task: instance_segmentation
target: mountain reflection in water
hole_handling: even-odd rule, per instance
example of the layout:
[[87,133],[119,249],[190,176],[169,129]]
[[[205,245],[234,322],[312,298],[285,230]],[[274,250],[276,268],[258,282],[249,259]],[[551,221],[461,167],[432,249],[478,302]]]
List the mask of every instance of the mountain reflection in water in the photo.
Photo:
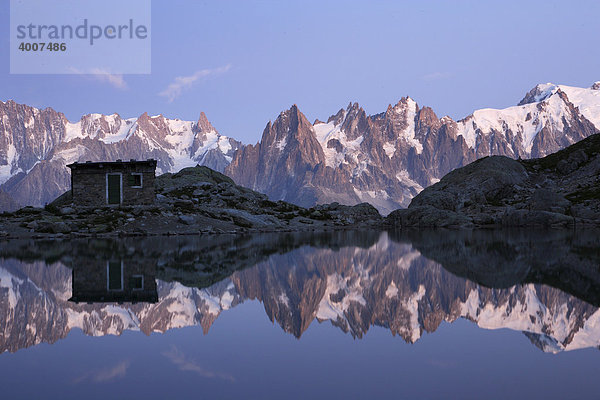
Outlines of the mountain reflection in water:
[[381,326],[413,344],[426,332],[434,332],[442,322],[465,318],[485,329],[507,328],[524,332],[534,345],[547,353],[600,346],[600,232],[530,231],[426,231],[382,232],[367,231],[300,234],[268,234],[245,236],[189,237],[105,240],[11,241],[0,243],[0,350],[13,352],[42,342],[53,343],[67,336],[71,328],[80,328],[87,335],[118,335],[127,330],[140,330],[146,334],[200,324],[205,334],[222,312],[250,299],[262,301],[267,316],[285,331],[299,338],[314,321],[327,321],[356,338],[362,338],[372,326]]

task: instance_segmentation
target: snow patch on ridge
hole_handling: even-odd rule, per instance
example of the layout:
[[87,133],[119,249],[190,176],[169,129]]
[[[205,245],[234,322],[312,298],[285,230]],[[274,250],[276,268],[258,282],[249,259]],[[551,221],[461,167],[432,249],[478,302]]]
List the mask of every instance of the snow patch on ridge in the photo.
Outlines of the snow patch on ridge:
[[0,288],[6,288],[8,291],[8,300],[10,308],[14,310],[20,297],[19,293],[15,287],[23,284],[23,280],[16,277],[9,272],[5,268],[0,268]]
[[406,101],[406,107],[405,109],[402,103],[397,104],[393,109],[397,114],[401,115],[405,115],[407,126],[401,133],[400,136],[410,145],[415,148],[417,154],[421,154],[423,150],[423,146],[415,136],[416,130],[415,120],[418,110],[418,106],[416,102],[412,99],[409,96]]
[[398,293],[398,289],[393,280],[388,286],[385,293],[386,297],[391,298],[396,297]]
[[577,332],[575,334],[572,341],[565,348],[565,350],[573,350],[592,347],[598,347],[599,343],[598,332],[600,332],[600,310],[598,310],[586,320],[583,327]]
[[287,144],[287,137],[285,137],[280,140],[276,142],[275,141],[274,147],[278,149],[279,151],[283,151],[285,148]]
[[396,149],[395,145],[389,142],[385,142],[383,146],[385,152],[388,158],[392,158],[394,155],[396,151]]
[[[363,135],[353,140],[348,140],[346,134],[341,129],[341,125],[336,125],[332,122],[328,123],[318,123],[313,126],[313,130],[317,139],[321,146],[325,156],[326,165],[333,168],[337,168],[342,163],[347,164],[346,156],[349,156],[358,162],[358,155],[360,152],[360,146],[363,140]],[[339,152],[333,147],[327,147],[329,140],[338,140],[343,150]]]
[[362,202],[368,202],[375,199],[386,200],[390,199],[388,194],[384,189],[378,190],[368,190],[364,191],[356,188],[352,188],[354,192]]
[[[316,317],[321,320],[336,320],[340,319],[345,320],[344,314],[352,302],[356,302],[363,306],[367,304],[361,292],[360,280],[355,280],[352,284],[350,278],[344,278],[337,273],[327,276],[327,284],[325,292],[320,302],[316,313]],[[341,293],[343,294],[341,299],[335,298]]]
[[82,130],[81,121],[77,122],[78,123],[67,122],[65,126],[65,135],[63,139],[63,142],[68,142],[74,139],[79,138],[83,138]]
[[27,129],[28,129],[34,126],[35,120],[33,116],[30,116],[28,120],[24,123],[24,127]]
[[424,285],[420,284],[417,292],[411,295],[406,301],[402,303],[403,308],[407,310],[410,316],[410,323],[406,330],[409,336],[411,343],[415,342],[420,338],[421,334],[421,327],[419,321],[418,303],[424,296],[426,292]]
[[17,152],[15,147],[12,143],[8,145],[6,159],[6,164],[0,166],[0,185],[6,182],[11,176],[20,171],[21,170],[13,171],[13,167],[14,167],[18,158]]
[[410,178],[408,171],[404,170],[396,174],[396,179],[397,179],[405,186],[414,188],[417,192],[423,191],[423,187],[415,181]]
[[172,171],[178,171],[184,168],[195,166],[198,163],[191,158],[190,151],[192,145],[195,137],[193,130],[193,122],[189,121],[182,121],[177,119],[175,120],[166,120],[169,132],[165,137],[165,141],[172,147],[166,149],[172,160]]
[[580,113],[593,124],[596,128],[600,130],[600,90],[597,90],[589,88],[582,88],[560,85],[557,87],[566,94],[570,102],[579,109]]
[[111,134],[99,139],[106,144],[110,144],[115,143],[128,139],[130,135],[136,130],[137,126],[135,117],[131,119],[122,120],[118,130],[113,134]]
[[69,148],[61,151],[56,155],[64,160],[65,164],[69,164],[78,161],[85,155],[87,150],[85,146],[78,144],[75,147]]
[[224,154],[226,154],[233,149],[229,141],[229,138],[224,136],[220,136],[218,140],[218,147],[220,151]]

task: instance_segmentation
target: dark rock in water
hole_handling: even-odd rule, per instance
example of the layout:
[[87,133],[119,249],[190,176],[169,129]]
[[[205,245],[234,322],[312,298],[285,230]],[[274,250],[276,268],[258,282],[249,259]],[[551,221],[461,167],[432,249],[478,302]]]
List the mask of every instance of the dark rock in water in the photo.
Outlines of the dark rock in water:
[[437,183],[427,188],[414,198],[408,208],[393,212],[387,218],[387,222],[394,226],[414,226],[435,227],[452,226],[467,227],[491,225],[561,227],[575,225],[600,225],[600,135],[596,134],[563,150],[540,159],[516,160],[500,156],[486,157],[449,173]]

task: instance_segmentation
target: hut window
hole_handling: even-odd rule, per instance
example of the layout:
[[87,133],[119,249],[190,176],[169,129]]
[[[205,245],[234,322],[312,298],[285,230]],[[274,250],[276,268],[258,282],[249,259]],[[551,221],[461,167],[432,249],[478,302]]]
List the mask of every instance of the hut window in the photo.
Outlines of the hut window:
[[129,185],[133,188],[142,188],[142,184],[143,182],[141,173],[133,173],[129,175]]
[[144,279],[143,275],[132,275],[130,279],[130,286],[132,290],[143,290],[144,288]]

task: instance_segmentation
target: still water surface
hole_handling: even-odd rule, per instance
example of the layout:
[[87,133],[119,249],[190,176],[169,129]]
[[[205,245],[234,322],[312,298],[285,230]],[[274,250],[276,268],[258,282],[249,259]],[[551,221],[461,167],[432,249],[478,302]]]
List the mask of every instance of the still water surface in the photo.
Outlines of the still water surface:
[[3,398],[401,398],[414,399],[595,398],[600,392],[600,350],[600,233],[551,231],[411,232],[365,232],[140,239],[0,242],[0,383]]

